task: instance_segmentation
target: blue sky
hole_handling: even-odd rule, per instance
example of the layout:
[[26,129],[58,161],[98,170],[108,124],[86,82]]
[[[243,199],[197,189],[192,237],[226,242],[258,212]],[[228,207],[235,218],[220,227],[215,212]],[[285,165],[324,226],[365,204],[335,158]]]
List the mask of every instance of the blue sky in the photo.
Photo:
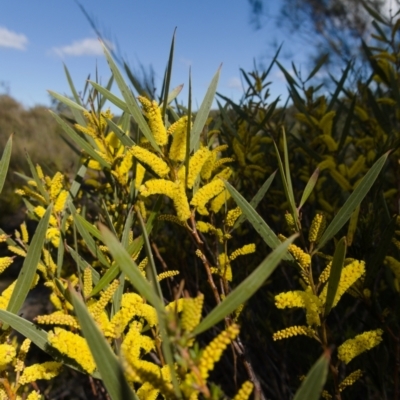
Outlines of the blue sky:
[[[269,16],[263,29],[256,31],[250,24],[250,8],[247,0],[204,0],[200,1],[180,0],[115,0],[111,1],[81,0],[84,7],[111,40],[111,45],[118,45],[130,66],[138,67],[140,62],[145,66],[152,65],[157,77],[157,85],[160,89],[174,30],[177,26],[172,88],[184,82],[187,88],[189,65],[192,69],[192,87],[194,106],[200,104],[210,81],[222,62],[222,68],[218,91],[236,100],[242,95],[239,67],[250,72],[254,61],[268,65],[274,54],[271,44],[274,39],[281,43],[284,39],[275,28],[274,18],[278,12],[279,0],[268,9]],[[107,83],[110,73],[95,33],[75,1],[71,0],[56,1],[40,0],[31,1],[15,0],[2,2],[2,11],[0,15],[0,78],[9,88],[9,94],[28,108],[36,104],[50,105],[47,89],[63,94],[70,94],[62,63],[67,66],[78,91],[83,89],[88,73],[93,80],[97,66],[101,83]],[[273,99],[280,94],[286,95],[286,86],[281,74],[276,68],[271,74]],[[284,45],[284,52],[294,51],[290,38]],[[185,89],[178,99],[187,105],[187,93]],[[301,60],[302,47],[296,59]],[[4,88],[0,88],[0,93],[4,93]]]

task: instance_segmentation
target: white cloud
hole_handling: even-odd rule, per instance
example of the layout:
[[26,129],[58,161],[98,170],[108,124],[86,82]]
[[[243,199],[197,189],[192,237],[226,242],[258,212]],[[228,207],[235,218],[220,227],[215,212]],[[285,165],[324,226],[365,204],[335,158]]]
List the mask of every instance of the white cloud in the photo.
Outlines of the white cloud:
[[[68,56],[92,56],[103,55],[103,50],[101,44],[99,40],[95,38],[86,38],[81,40],[72,42],[72,44],[60,47],[56,47],[52,49],[53,53],[54,53],[61,57]],[[112,49],[113,48],[111,44],[107,42],[107,46]]]
[[241,80],[237,77],[232,77],[228,82],[228,87],[234,89],[242,90],[243,88]]
[[19,34],[9,30],[7,28],[3,27],[0,26],[0,47],[5,47],[14,48],[20,50],[25,50],[27,45],[28,41],[27,37],[23,34]]

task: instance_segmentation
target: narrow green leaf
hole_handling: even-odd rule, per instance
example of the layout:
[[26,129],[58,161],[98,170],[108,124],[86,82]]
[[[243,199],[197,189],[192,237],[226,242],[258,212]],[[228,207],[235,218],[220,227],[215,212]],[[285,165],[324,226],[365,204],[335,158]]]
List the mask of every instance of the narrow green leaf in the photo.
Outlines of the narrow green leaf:
[[197,114],[194,122],[191,134],[190,147],[190,152],[197,148],[198,144],[200,140],[200,136],[203,130],[205,124],[209,115],[210,110],[215,96],[216,90],[218,83],[220,72],[221,66],[217,71],[212,80],[208,88],[205,96]]
[[87,169],[86,165],[81,165],[74,179],[70,189],[69,192],[70,199],[73,200],[76,196],[79,191],[80,188],[87,170]]
[[81,105],[65,96],[62,95],[50,90],[48,90],[48,93],[56,99],[62,103],[66,105],[72,109],[75,109],[82,112],[83,112],[87,110]]
[[298,85],[294,79],[281,64],[277,61],[276,62],[276,63],[284,75],[287,81],[290,85],[293,85],[298,86]]
[[[114,80],[114,76],[112,74],[106,86],[106,88],[109,92],[111,90],[112,84]],[[101,110],[104,106],[104,105],[107,100],[108,99],[104,96],[102,96],[100,100],[99,108],[97,109]],[[88,82],[87,83],[88,85]]]
[[41,255],[46,236],[46,234],[53,206],[50,204],[40,221],[31,242],[18,277],[16,284],[11,296],[7,309],[11,313],[17,314],[24,302],[31,288],[34,281],[37,268]]
[[296,234],[279,244],[271,254],[238,286],[216,307],[209,313],[195,329],[193,333],[195,336],[214,326],[244,303],[259,289],[285,256],[288,247],[298,235]]
[[387,22],[383,19],[382,14],[381,14],[375,10],[363,1],[362,4],[363,6],[372,17],[381,23],[387,26],[389,26]]
[[[171,91],[168,95],[167,104],[169,104],[174,100],[175,100],[182,90],[184,86],[184,84],[180,84]],[[164,103],[162,103],[161,102],[160,107],[163,106]]]
[[322,55],[317,62],[313,70],[312,70],[304,83],[310,80],[320,69],[323,65],[327,61],[329,57],[329,53],[325,53],[327,54]]
[[162,120],[165,121],[166,110],[168,105],[168,101],[170,84],[172,73],[172,66],[173,62],[174,50],[175,38],[176,28],[175,28],[171,44],[169,56],[168,63],[166,71],[165,80],[163,86],[164,93],[163,100],[162,110],[161,112]]
[[[230,193],[232,197],[235,201],[254,228],[260,235],[267,245],[272,249],[276,248],[282,243],[265,221],[260,217],[256,211],[238,191],[231,185],[225,181],[225,185]],[[293,260],[293,258],[288,251],[284,258],[286,260]]]
[[37,346],[42,350],[45,351],[48,346],[47,332],[43,330],[37,326],[33,323],[15,314],[5,310],[0,310],[0,319],[3,323],[8,325],[27,338],[28,338]]
[[142,233],[144,240],[144,245],[146,253],[148,260],[146,271],[146,275],[147,279],[151,284],[154,291],[158,296],[162,302],[163,296],[159,282],[157,278],[157,272],[156,268],[149,238],[147,234],[145,225],[142,217],[138,209],[136,214],[137,214],[142,231]]
[[102,43],[104,53],[106,57],[107,61],[114,76],[117,84],[124,99],[128,108],[129,112],[138,125],[143,134],[153,147],[156,151],[161,152],[160,148],[155,141],[152,133],[142,114],[142,112],[136,100],[131,91],[125,82],[120,72],[111,55],[105,45]]
[[48,202],[51,201],[50,200],[48,192],[45,189],[41,179],[39,177],[36,169],[28,153],[26,151],[25,155],[33,178],[41,195],[43,196],[47,203]]
[[56,114],[50,110],[50,112],[59,124],[74,142],[81,148],[91,157],[95,160],[99,162],[102,167],[109,169],[110,165],[98,154],[88,142],[81,137],[81,136]]
[[326,112],[327,112],[331,111],[334,107],[337,99],[339,95],[343,88],[344,84],[351,69],[353,65],[353,61],[351,60],[350,60],[347,65],[343,73],[341,78],[336,87],[335,91],[332,96],[330,101]]
[[81,102],[80,98],[77,91],[76,90],[73,81],[71,77],[68,69],[66,65],[63,62],[64,69],[69,85],[74,98],[76,103],[79,105],[82,105]]
[[339,284],[342,270],[346,253],[347,245],[345,236],[337,243],[331,266],[328,284],[326,300],[324,314],[325,317],[328,316],[332,308]]
[[126,218],[122,234],[121,242],[125,249],[128,249],[129,245],[129,237],[133,222],[133,216],[134,214],[133,207],[131,207]]
[[[106,286],[114,279],[117,277],[120,272],[119,266],[114,262],[112,265],[102,277],[98,283],[93,289],[90,296],[93,296],[100,292]],[[128,247],[127,251],[130,256],[134,255],[134,254],[138,253],[143,245],[143,236],[141,235],[135,239]],[[146,231],[149,236],[154,226],[156,216],[158,212],[152,212],[149,217],[146,224]],[[158,203],[161,204],[161,201]]]
[[12,147],[12,139],[13,135],[12,134],[8,140],[3,152],[2,157],[0,161],[0,192],[1,194],[3,188],[8,170],[11,157]]
[[89,81],[90,84],[100,93],[108,100],[120,109],[126,113],[129,113],[129,110],[127,104],[121,99],[116,96],[108,90],[97,83],[93,81]]
[[187,183],[189,170],[190,152],[190,143],[192,119],[192,95],[191,72],[191,68],[189,68],[189,76],[188,99],[188,110],[187,115],[188,117],[186,135],[186,141],[185,158],[184,162],[185,164],[185,187],[187,187]]
[[96,233],[96,237],[100,238],[102,241],[102,237],[99,232],[95,227],[91,226],[88,228],[89,223],[85,223],[85,219],[77,213],[71,202],[68,205],[70,209],[73,216],[73,220],[79,232],[87,247],[94,257],[98,258],[101,263],[108,268],[110,267],[110,264],[100,249],[96,244],[94,240],[91,235],[94,231]]
[[345,143],[347,137],[350,132],[351,124],[353,119],[354,111],[357,99],[356,96],[354,96],[350,105],[346,118],[344,126],[342,130],[342,132],[338,146],[338,150],[340,151],[342,150]]
[[[279,150],[275,142],[274,141],[274,145],[278,161],[278,164],[282,180],[284,192],[290,208],[291,213],[294,219],[296,232],[298,232],[300,228],[299,227],[298,212],[295,204],[293,190],[291,182],[289,164],[287,158],[288,155],[287,150],[287,146],[285,134],[284,135],[284,158],[285,166],[282,162],[280,155]],[[288,176],[285,174],[288,173]]]
[[[260,202],[264,197],[273,181],[276,175],[277,170],[276,172],[275,170],[271,175],[264,183],[257,192],[256,194],[249,203],[254,209],[255,210]],[[235,229],[243,223],[246,219],[246,215],[242,213],[235,223],[234,228]]]
[[302,195],[299,206],[298,205],[298,210],[300,210],[303,206],[311,194],[315,186],[318,179],[319,173],[320,171],[318,167],[311,176],[308,181]]
[[116,356],[110,346],[83,302],[79,298],[75,291],[70,286],[69,290],[75,312],[82,330],[83,334],[86,339],[91,352],[96,364],[98,370],[109,395],[114,400],[138,400],[137,396],[132,390],[124,375],[121,361]]
[[330,354],[329,350],[326,350],[313,366],[308,373],[306,377],[303,381],[299,389],[294,396],[293,400],[319,400],[324,386],[327,378],[328,370],[330,359]]
[[362,201],[374,183],[382,169],[388,157],[390,152],[387,152],[377,160],[355,189],[341,209],[340,209],[331,222],[322,236],[318,244],[318,249],[321,249],[326,243],[329,240],[340,230],[349,219],[355,209]]

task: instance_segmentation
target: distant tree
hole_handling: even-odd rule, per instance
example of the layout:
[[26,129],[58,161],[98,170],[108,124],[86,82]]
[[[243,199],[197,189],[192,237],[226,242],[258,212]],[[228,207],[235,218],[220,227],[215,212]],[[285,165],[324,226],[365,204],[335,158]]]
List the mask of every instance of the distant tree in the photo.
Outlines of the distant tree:
[[[370,26],[372,19],[383,20],[388,25],[392,25],[398,15],[400,0],[281,0],[281,6],[275,24],[280,28],[295,34],[300,38],[311,44],[309,55],[315,60],[325,53],[329,54],[329,64],[334,66],[353,59],[355,55],[360,55],[361,38],[368,43],[371,32]],[[251,23],[256,29],[260,29],[264,26],[264,22],[268,16],[268,0],[248,0],[251,10]],[[355,65],[355,70],[360,69],[361,65]]]

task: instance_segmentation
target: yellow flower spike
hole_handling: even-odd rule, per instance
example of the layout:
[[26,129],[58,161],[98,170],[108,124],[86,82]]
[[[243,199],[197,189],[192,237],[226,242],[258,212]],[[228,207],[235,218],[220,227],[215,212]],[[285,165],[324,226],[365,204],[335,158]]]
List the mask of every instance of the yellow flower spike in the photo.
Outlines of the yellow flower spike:
[[195,207],[196,207],[199,214],[204,215],[209,215],[209,211],[206,208],[206,203],[223,191],[225,188],[224,182],[221,179],[217,179],[207,184],[198,190],[191,200],[190,204]]
[[[344,293],[365,273],[365,263],[366,262],[362,261],[355,260],[343,268],[340,279],[338,287],[332,307],[335,307]],[[327,284],[326,284],[320,294],[319,298],[322,304],[325,304],[327,293]]]
[[229,258],[232,262],[234,260],[239,256],[254,253],[256,250],[256,246],[253,242],[252,244],[247,244],[231,253],[231,254],[229,257]]
[[361,154],[348,170],[348,177],[351,179],[358,175],[361,171],[362,172],[365,166],[366,159],[364,155]]
[[242,213],[240,207],[237,207],[233,209],[229,211],[228,211],[225,222],[228,227],[233,227],[236,222],[236,221],[240,216]]
[[57,311],[47,315],[38,316],[34,319],[37,324],[48,325],[54,325],[69,326],[78,329],[80,329],[80,325],[77,321],[76,317],[73,316],[65,313],[64,311]]
[[167,132],[163,123],[160,109],[155,101],[151,101],[141,95],[137,98],[142,105],[145,116],[147,117],[149,126],[153,134],[154,139],[157,144],[161,146],[167,145],[168,139]]
[[339,385],[339,391],[341,392],[349,386],[353,385],[357,380],[361,378],[363,374],[361,370],[359,369],[358,369],[347,376]]
[[186,142],[187,126],[188,118],[189,117],[185,116],[181,118],[169,127],[168,131],[168,135],[173,133],[173,138],[171,146],[169,152],[169,159],[176,161],[182,161],[185,159],[186,151]]
[[198,368],[199,368],[200,375],[204,382],[206,382],[210,372],[214,369],[215,363],[219,361],[224,351],[229,344],[236,338],[239,333],[239,325],[233,324],[224,331],[219,334],[203,351]]
[[216,170],[222,166],[223,165],[227,163],[234,162],[235,160],[233,158],[229,157],[224,157],[226,158],[222,158],[214,162],[213,166],[212,167],[212,172]]
[[150,151],[146,149],[136,145],[129,150],[133,156],[141,162],[149,166],[157,175],[161,177],[165,177],[169,173],[170,169],[166,162],[156,155]]
[[[26,257],[26,251],[19,247],[11,245],[7,246],[8,250],[13,253],[17,255],[22,257]],[[3,257],[6,258],[8,257]],[[8,258],[10,258],[9,256]]]
[[28,383],[34,382],[38,380],[49,380],[53,378],[59,374],[63,364],[58,362],[51,361],[40,364],[35,364],[31,366],[25,368],[18,382],[19,384],[24,385]]
[[47,249],[43,248],[42,250],[43,254],[43,260],[47,268],[50,272],[50,273],[54,275],[56,273],[57,267],[50,253]]
[[0,371],[5,369],[7,365],[13,361],[16,356],[16,351],[15,347],[9,344],[0,344]]
[[99,318],[101,313],[112,298],[119,285],[119,281],[118,280],[114,280],[108,287],[105,291],[103,291],[101,295],[99,300],[88,307],[89,310],[95,320]]
[[318,297],[311,293],[303,291],[291,291],[287,292],[281,293],[275,296],[275,303],[276,307],[280,309],[289,308],[293,308],[297,307],[306,309],[306,314],[307,324],[310,326],[314,325],[318,326],[321,324],[319,316],[319,310],[322,306],[321,302]]
[[96,366],[88,345],[86,340],[79,335],[65,330],[61,328],[55,327],[53,331],[48,332],[48,341],[52,347],[56,348],[60,352],[75,360],[84,370],[90,374],[95,370]]
[[245,381],[242,385],[238,392],[233,399],[234,400],[248,400],[253,390],[254,385],[249,381]]
[[125,185],[127,182],[130,170],[131,170],[133,163],[133,156],[131,152],[127,151],[123,156],[121,161],[115,172],[118,180],[121,185]]
[[289,251],[293,256],[303,270],[304,270],[310,267],[311,263],[311,256],[305,252],[297,246],[293,244],[291,244],[288,248]]
[[155,194],[163,194],[169,197],[173,200],[174,206],[176,210],[179,221],[185,221],[189,218],[191,214],[187,197],[184,188],[182,184],[169,181],[162,179],[154,179],[148,181],[143,185],[141,186],[140,191],[141,194],[146,197]]
[[51,183],[49,186],[50,191],[49,193],[51,201],[55,201],[61,190],[62,190],[64,178],[63,174],[59,172],[57,172],[54,176],[51,181]]
[[211,177],[213,169],[214,163],[216,162],[217,158],[217,153],[214,151],[212,151],[208,158],[206,160],[201,170],[200,175],[203,180],[209,180]]
[[201,232],[204,233],[206,233],[210,231],[212,225],[209,223],[202,221],[197,221],[196,224],[196,229]]
[[0,243],[6,242],[9,236],[5,234],[0,234]]
[[61,235],[61,234],[58,228],[57,228],[51,227],[53,228],[48,228],[46,232],[46,240],[50,241],[54,247],[58,248],[60,243]]
[[64,190],[61,190],[54,205],[54,211],[55,213],[59,213],[63,211],[64,209],[65,204],[68,197],[68,191]]
[[329,393],[328,391],[324,390],[323,390],[321,394],[321,397],[326,400],[331,400],[332,398],[332,397]]
[[300,335],[303,335],[311,337],[315,334],[315,331],[305,326],[293,326],[280,330],[273,334],[273,339],[274,341],[292,337]]
[[210,206],[210,210],[215,213],[218,213],[220,210],[231,196],[229,191],[226,189],[225,189],[212,200]]
[[[27,229],[26,222],[24,221],[20,226],[22,238],[23,243],[27,244],[29,241],[29,235]],[[1,244],[1,239],[0,242]]]
[[16,281],[15,281],[7,287],[2,293],[0,297],[0,309],[3,310],[7,309],[9,301],[11,297],[13,291],[16,284]]
[[204,295],[201,294],[195,298],[184,298],[183,305],[183,311],[181,320],[182,328],[187,332],[192,332],[195,327],[199,324],[201,318],[204,299]]
[[142,272],[144,272],[144,270],[148,263],[148,257],[146,256],[138,265],[139,270]]
[[167,313],[170,312],[182,312],[183,308],[183,304],[184,300],[185,299],[181,298],[171,302],[165,306],[165,309]]
[[287,225],[290,233],[296,232],[295,231],[295,222],[293,216],[289,212],[285,212],[285,215],[284,215],[286,222]]
[[329,279],[331,268],[332,262],[329,262],[325,268],[321,273],[319,277],[319,283],[324,283]]
[[154,388],[153,385],[148,382],[146,382],[138,389],[137,394],[139,400],[156,400],[160,391],[159,390]]
[[25,367],[25,359],[30,347],[31,341],[30,339],[25,339],[21,345],[18,354],[17,359],[15,364],[15,368],[14,368],[16,372],[22,372]]
[[[175,398],[168,365],[166,365],[161,368],[152,363],[145,361],[140,361],[132,365],[127,365],[126,372],[129,380],[143,383],[142,387],[144,387],[142,394],[144,396],[150,392],[150,387],[157,388],[156,390],[160,392],[164,398],[169,399]],[[148,400],[148,397],[143,397],[144,400]],[[139,394],[139,388],[138,393]]]
[[187,187],[191,189],[200,173],[203,166],[207,160],[210,154],[209,148],[205,146],[197,150],[194,154],[189,161],[189,169],[187,181]]
[[234,138],[232,143],[232,147],[235,154],[237,158],[237,160],[240,166],[243,167],[246,165],[246,160],[245,149],[243,145],[235,138]]
[[84,287],[83,286],[83,291],[85,298],[88,298],[92,290],[93,286],[92,277],[92,273],[90,268],[88,266],[84,271],[83,281]]
[[384,262],[385,265],[389,266],[389,267],[392,271],[395,277],[397,283],[396,288],[397,291],[399,291],[399,287],[398,283],[400,282],[400,263],[398,260],[391,256],[386,256]]
[[135,183],[135,187],[138,191],[142,184],[146,171],[146,170],[142,164],[138,162],[136,164],[136,170]]
[[164,279],[178,275],[180,272],[176,270],[172,270],[170,271],[166,271],[157,275],[157,280],[160,281]]
[[[36,215],[41,218],[43,217],[46,211],[46,209],[45,208],[41,206],[37,206],[33,210]],[[57,220],[52,214],[50,217],[50,226],[55,227],[57,227]]]
[[310,243],[318,243],[325,229],[326,225],[326,219],[325,214],[321,213],[317,213],[313,219],[311,225],[309,232],[309,236],[308,238]]
[[40,180],[44,180],[44,176],[41,166],[38,164],[36,164],[36,171]]
[[6,256],[7,257],[0,257],[0,274],[4,272],[12,263],[14,259],[14,257],[10,257]]
[[382,340],[382,336],[383,332],[380,328],[376,330],[368,331],[358,335],[355,338],[346,340],[343,344],[338,347],[338,358],[342,361],[347,364],[353,359],[362,353],[366,351],[371,349],[379,344]]
[[35,391],[30,392],[26,399],[27,400],[41,400],[42,398],[42,397],[38,391],[34,390]]

